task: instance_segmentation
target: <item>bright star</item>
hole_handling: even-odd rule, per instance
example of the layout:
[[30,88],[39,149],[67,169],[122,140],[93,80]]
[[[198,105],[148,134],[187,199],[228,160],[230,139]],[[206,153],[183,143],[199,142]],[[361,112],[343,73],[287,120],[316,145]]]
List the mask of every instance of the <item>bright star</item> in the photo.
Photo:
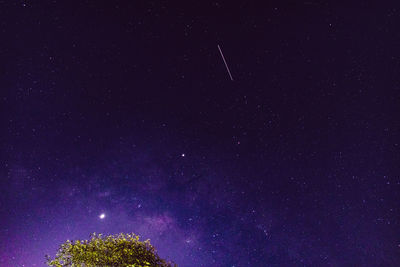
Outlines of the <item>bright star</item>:
[[100,220],[101,219],[104,219],[106,217],[105,213],[103,213],[99,215]]

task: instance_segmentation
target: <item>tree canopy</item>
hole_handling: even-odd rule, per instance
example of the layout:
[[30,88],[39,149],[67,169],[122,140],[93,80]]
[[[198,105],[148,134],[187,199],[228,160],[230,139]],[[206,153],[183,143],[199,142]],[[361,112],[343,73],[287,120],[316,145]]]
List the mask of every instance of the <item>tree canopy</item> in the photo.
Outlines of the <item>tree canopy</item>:
[[151,245],[149,240],[143,241],[139,241],[139,236],[133,234],[125,234],[102,236],[104,235],[95,233],[90,236],[90,240],[85,240],[67,241],[61,245],[54,259],[47,255],[46,257],[48,266],[64,267],[75,266],[108,266],[141,267],[172,267],[177,265],[160,258],[157,253],[155,248]]

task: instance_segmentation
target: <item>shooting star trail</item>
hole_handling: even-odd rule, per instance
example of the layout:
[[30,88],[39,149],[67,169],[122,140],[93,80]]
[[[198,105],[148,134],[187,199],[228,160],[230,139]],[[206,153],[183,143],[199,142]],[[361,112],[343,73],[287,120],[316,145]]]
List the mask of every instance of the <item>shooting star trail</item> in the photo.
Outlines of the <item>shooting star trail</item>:
[[226,61],[224,57],[223,53],[219,45],[217,45],[220,53],[223,60],[228,73],[230,77],[231,81],[233,81],[233,78],[230,71]]

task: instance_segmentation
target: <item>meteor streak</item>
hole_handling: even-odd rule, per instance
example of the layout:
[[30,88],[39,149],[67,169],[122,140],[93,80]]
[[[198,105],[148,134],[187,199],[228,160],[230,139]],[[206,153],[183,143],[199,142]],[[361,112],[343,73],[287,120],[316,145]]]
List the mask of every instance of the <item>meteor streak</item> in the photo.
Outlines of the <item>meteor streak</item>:
[[224,57],[223,53],[219,45],[217,45],[220,53],[223,60],[228,73],[230,77],[231,81],[233,81],[233,78],[230,71],[226,61]]

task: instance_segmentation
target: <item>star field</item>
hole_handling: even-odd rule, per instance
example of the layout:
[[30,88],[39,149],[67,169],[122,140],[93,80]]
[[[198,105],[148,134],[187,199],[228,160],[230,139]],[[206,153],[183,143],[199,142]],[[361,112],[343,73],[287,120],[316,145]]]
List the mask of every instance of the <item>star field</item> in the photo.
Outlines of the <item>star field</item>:
[[[400,141],[399,4],[375,5],[362,1],[347,5],[310,1],[293,4],[284,2],[250,3],[243,1],[203,1],[174,3],[167,1],[0,1],[0,189],[0,266],[44,266],[44,254],[54,255],[59,245],[66,240],[87,239],[91,233],[117,234],[133,232],[151,241],[161,256],[184,266],[398,266],[400,262]],[[233,80],[229,76],[218,46],[222,49]]]

